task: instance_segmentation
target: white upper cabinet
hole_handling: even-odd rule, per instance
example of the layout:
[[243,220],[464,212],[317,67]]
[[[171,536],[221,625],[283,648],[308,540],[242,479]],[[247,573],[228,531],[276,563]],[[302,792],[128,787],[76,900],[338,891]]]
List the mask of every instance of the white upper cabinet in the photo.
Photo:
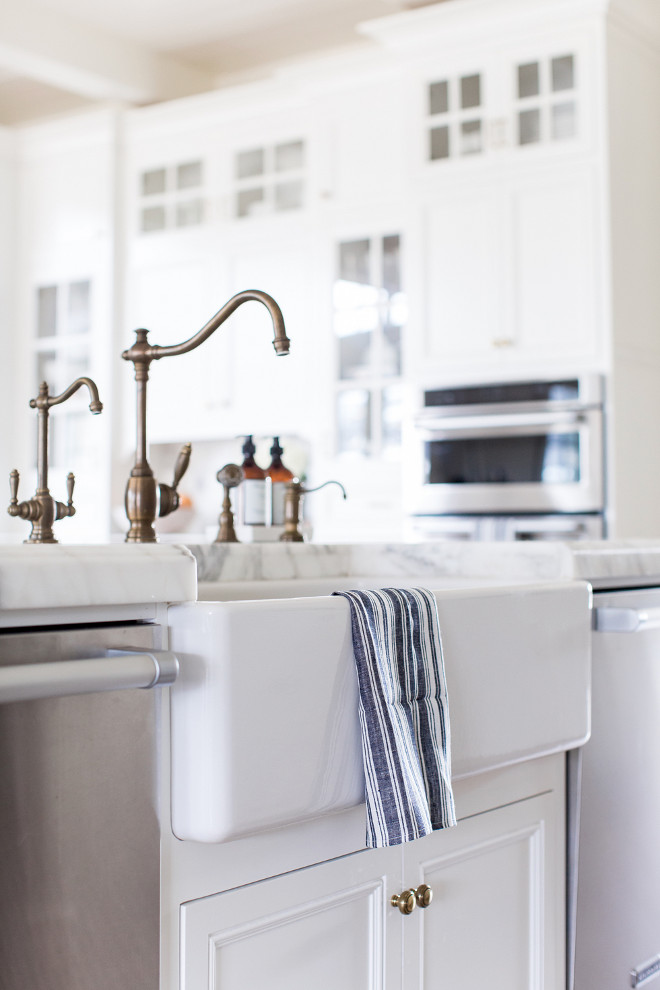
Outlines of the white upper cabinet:
[[342,86],[318,96],[318,111],[322,118],[324,130],[323,158],[319,175],[319,191],[322,204],[326,209],[345,213],[376,204],[389,206],[393,200],[405,199],[408,170],[409,144],[413,133],[408,131],[411,92],[409,81],[393,70],[385,73],[380,68],[367,77],[363,71],[355,77],[355,66],[339,66],[333,78],[342,79]]
[[473,66],[470,60],[463,69],[446,65],[439,56],[437,67],[428,67],[422,85],[426,107],[424,118],[425,162],[436,163],[502,156],[504,152],[515,154],[532,147],[556,153],[581,147],[582,125],[580,82],[581,57],[570,45],[568,50],[551,53],[520,55],[499,52],[484,63]]
[[230,437],[250,433],[263,436],[286,435],[305,438],[316,434],[327,415],[331,379],[324,372],[329,366],[330,337],[321,332],[323,316],[318,300],[321,292],[315,281],[315,258],[313,241],[303,234],[298,237],[267,239],[263,235],[258,243],[234,244],[229,251],[230,294],[246,289],[260,289],[270,294],[280,306],[291,345],[289,355],[277,356],[273,346],[273,325],[266,308],[258,302],[248,302],[233,314],[220,332],[227,336],[231,350],[231,381],[230,406],[222,420],[223,435]]
[[438,198],[423,211],[423,280],[425,288],[426,316],[422,360],[440,364],[453,361],[470,362],[479,354],[483,361],[489,355],[497,356],[497,348],[511,340],[510,242],[512,235],[509,212],[500,185],[496,183],[469,189],[462,189],[449,196]]
[[600,231],[592,170],[587,166],[557,167],[516,178],[497,177],[465,186],[453,185],[451,191],[432,200],[422,212],[423,278],[425,288],[422,344],[417,364],[420,378],[446,374],[449,367],[487,371],[488,367],[537,366],[550,360],[580,366],[598,361],[600,294],[598,255]]
[[[180,442],[219,437],[222,420],[232,396],[231,347],[225,326],[191,353],[155,361],[150,365],[148,391],[148,442]],[[149,331],[149,343],[163,346],[180,343],[195,335],[221,307],[230,295],[226,269],[200,254],[191,251],[171,259],[136,268],[132,275],[129,305],[130,332],[125,335],[125,347],[130,347],[134,340],[133,330],[143,326]],[[125,408],[131,412],[126,433],[130,448],[133,444],[134,418],[134,384],[133,365],[123,361]]]
[[599,244],[601,235],[592,172],[575,168],[542,175],[518,185],[513,195],[515,312],[514,343],[529,358],[566,358],[578,363],[597,360],[600,288],[597,281]]

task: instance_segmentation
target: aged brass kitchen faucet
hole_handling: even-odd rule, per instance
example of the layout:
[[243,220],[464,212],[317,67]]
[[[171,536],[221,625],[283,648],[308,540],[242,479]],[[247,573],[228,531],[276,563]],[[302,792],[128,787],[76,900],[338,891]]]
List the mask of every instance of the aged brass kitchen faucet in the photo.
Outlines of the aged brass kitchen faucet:
[[169,486],[157,483],[147,459],[146,420],[146,398],[150,363],[161,358],[180,355],[191,351],[201,344],[242,304],[249,301],[259,301],[269,310],[274,330],[273,346],[278,355],[289,354],[290,341],[286,334],[283,317],[279,306],[271,296],[259,290],[246,290],[233,296],[195,335],[179,344],[170,346],[150,345],[147,341],[148,330],[136,329],[136,340],[132,347],[122,353],[122,358],[133,362],[137,387],[136,459],[126,487],[125,506],[130,525],[125,541],[134,543],[157,542],[157,536],[153,525],[157,516],[164,517],[179,506],[179,496],[176,489],[187,468],[190,455],[190,444],[184,445],[179,454],[175,468],[173,485]]
[[95,384],[89,377],[80,377],[58,396],[50,396],[46,381],[40,384],[38,397],[30,400],[29,406],[38,410],[37,489],[32,499],[18,502],[19,472],[15,469],[10,472],[10,502],[7,510],[9,514],[32,522],[32,530],[26,543],[57,543],[52,530],[53,522],[62,518],[73,516],[75,512],[72,499],[75,479],[73,473],[67,475],[67,504],[57,501],[51,496],[48,486],[48,419],[50,407],[64,402],[83,385],[88,388],[90,395],[89,409],[94,414],[99,414],[103,407]]

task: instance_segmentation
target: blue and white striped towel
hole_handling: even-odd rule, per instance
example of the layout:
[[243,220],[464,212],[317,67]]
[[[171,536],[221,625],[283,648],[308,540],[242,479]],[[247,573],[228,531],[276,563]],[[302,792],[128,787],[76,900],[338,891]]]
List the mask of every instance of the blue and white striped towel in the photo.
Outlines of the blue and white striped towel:
[[435,598],[428,589],[387,589],[375,591],[334,592],[348,599],[351,609],[353,643],[359,686],[359,707],[366,786],[367,818],[367,847],[396,845],[456,824],[450,773],[450,738],[445,675]]

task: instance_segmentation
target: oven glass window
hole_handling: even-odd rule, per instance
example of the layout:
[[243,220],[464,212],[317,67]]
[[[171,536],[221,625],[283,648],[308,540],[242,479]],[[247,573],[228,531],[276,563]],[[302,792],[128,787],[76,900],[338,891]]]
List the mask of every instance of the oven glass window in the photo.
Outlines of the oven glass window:
[[466,438],[428,441],[425,446],[425,482],[432,484],[575,484],[580,482],[580,463],[579,434],[576,432],[519,436]]

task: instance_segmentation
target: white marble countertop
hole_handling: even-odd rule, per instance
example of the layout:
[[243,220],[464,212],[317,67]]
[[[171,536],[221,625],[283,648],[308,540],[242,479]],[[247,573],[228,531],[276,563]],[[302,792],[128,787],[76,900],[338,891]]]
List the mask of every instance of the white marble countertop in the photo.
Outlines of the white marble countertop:
[[188,546],[197,561],[199,582],[227,582],[372,575],[459,578],[495,578],[503,582],[519,583],[531,581],[588,580],[597,588],[660,585],[660,541],[644,540],[625,541],[535,542],[435,542],[412,544],[221,544],[197,544]]
[[0,612],[45,609],[187,601],[196,599],[197,587],[195,559],[185,547],[173,545],[77,545],[22,545],[0,547]]
[[411,544],[255,544],[135,545],[117,544],[90,546],[26,545],[0,547],[0,611],[192,601],[197,597],[197,583],[348,577],[366,575],[404,578],[408,576],[458,580],[482,578],[510,584],[578,579],[591,581],[595,588],[610,588],[660,585],[660,541],[584,542],[569,543],[539,542],[528,543],[442,542]]

